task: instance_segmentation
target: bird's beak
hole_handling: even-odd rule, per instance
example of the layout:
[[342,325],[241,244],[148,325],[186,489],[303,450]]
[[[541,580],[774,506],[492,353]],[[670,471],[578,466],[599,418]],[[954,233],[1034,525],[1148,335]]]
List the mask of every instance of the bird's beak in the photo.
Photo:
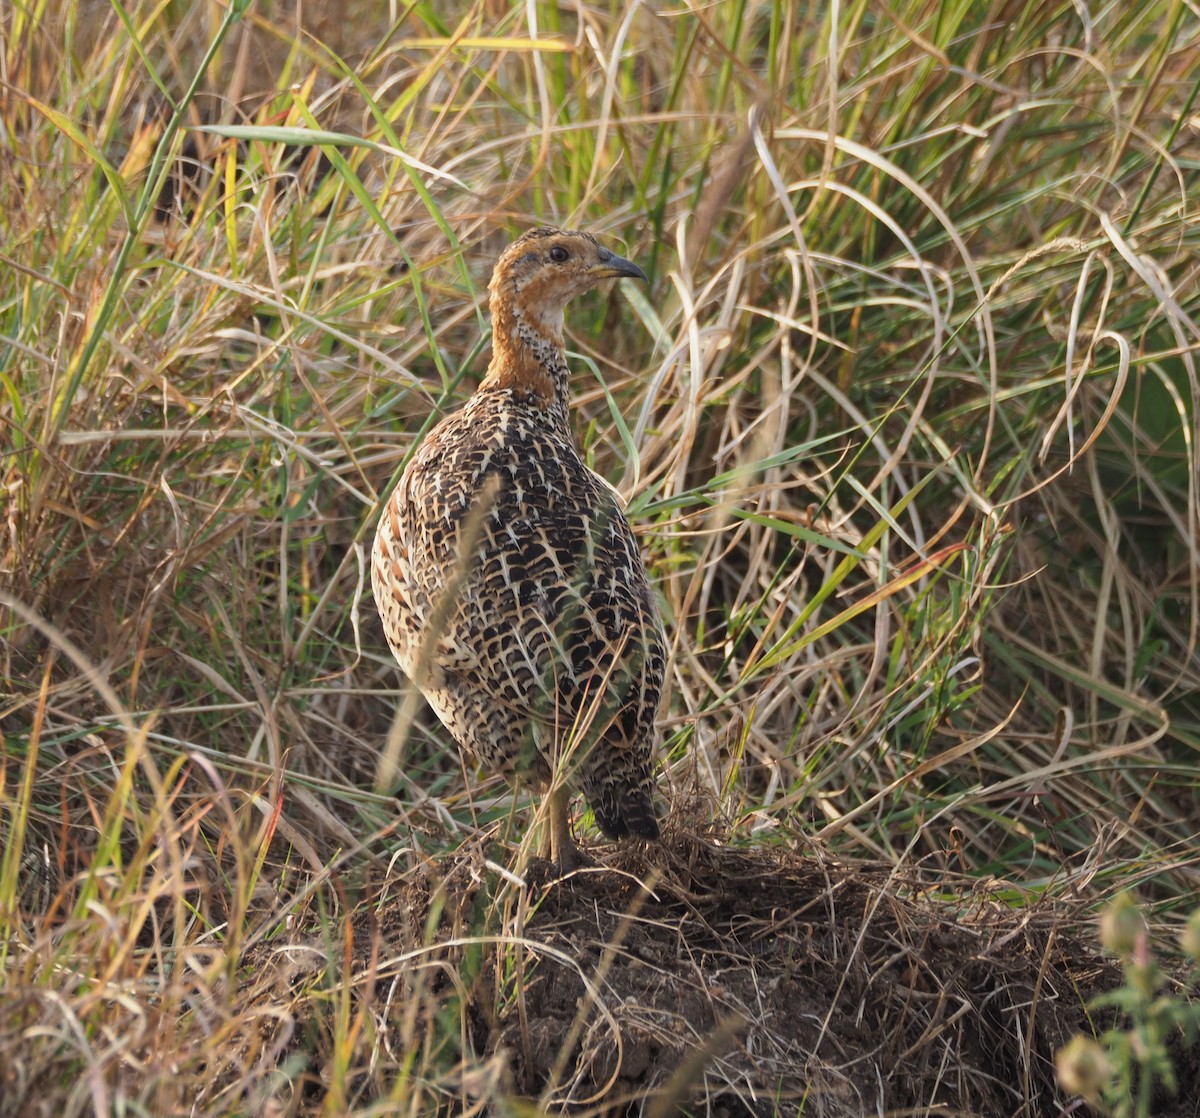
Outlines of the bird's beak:
[[591,270],[592,274],[597,278],[628,277],[647,281],[647,276],[639,266],[631,261],[602,248],[598,255],[598,260]]

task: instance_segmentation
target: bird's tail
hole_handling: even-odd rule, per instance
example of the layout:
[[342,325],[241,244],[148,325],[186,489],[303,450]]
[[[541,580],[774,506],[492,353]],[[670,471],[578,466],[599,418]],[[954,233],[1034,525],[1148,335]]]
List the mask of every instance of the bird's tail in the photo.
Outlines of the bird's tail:
[[595,789],[586,789],[586,794],[600,828],[608,838],[619,839],[629,837],[656,840],[660,835],[660,829],[649,791],[639,786],[614,787],[610,785]]

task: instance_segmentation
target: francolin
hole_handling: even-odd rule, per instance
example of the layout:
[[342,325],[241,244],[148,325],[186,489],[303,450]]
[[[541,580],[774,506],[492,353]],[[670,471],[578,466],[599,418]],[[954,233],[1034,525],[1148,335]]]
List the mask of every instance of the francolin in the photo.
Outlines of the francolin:
[[407,466],[383,513],[373,549],[373,590],[392,652],[462,749],[486,766],[550,790],[550,855],[564,874],[581,864],[569,827],[568,802],[571,787],[584,792],[601,830],[610,837],[658,838],[659,828],[652,802],[655,720],[663,687],[666,655],[663,627],[634,534],[613,489],[583,463],[569,424],[569,375],[563,340],[564,304],[608,277],[646,278],[640,267],[605,248],[587,233],[540,227],[524,234],[500,254],[489,287],[494,349],[486,375],[464,408],[440,422],[426,437]]

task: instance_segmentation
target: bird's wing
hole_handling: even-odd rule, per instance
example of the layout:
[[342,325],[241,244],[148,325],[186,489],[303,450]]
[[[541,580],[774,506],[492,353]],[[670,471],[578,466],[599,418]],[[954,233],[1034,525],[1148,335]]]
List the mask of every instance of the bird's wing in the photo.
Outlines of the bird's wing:
[[[538,485],[526,485],[503,468],[489,476],[500,480],[477,485],[475,502],[460,500],[456,513],[448,518],[414,517],[408,543],[422,576],[417,597],[432,661],[438,669],[465,677],[464,682],[524,717],[574,717],[588,701],[607,691],[610,699],[642,688],[633,682],[650,657],[661,675],[662,647],[661,627],[635,538],[610,489],[579,463],[569,478],[553,464],[539,463]],[[437,495],[409,492],[408,499],[432,501]]]

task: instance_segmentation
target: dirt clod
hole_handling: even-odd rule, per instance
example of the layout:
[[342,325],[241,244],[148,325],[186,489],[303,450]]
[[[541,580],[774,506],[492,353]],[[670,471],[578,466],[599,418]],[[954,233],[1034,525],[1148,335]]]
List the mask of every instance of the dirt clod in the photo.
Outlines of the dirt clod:
[[[1082,917],[1048,901],[1013,909],[980,882],[929,880],[884,866],[840,863],[818,855],[732,849],[682,834],[652,848],[617,848],[599,866],[556,881],[549,866],[532,866],[525,895],[481,871],[481,855],[463,852],[447,865],[438,886],[446,913],[493,912],[485,954],[469,993],[477,1056],[503,1055],[518,1090],[550,1107],[617,1113],[673,1114],[679,1108],[737,1115],[792,1113],[845,1116],[941,1107],[950,1112],[980,1115],[1050,1114],[1071,1103],[1056,1086],[1053,1053],[1074,1033],[1091,1031],[1084,1003],[1095,993],[1120,983],[1119,970],[1074,933]],[[435,934],[447,958],[462,959],[462,916]],[[429,903],[429,892],[405,898],[415,907]],[[406,926],[424,927],[421,911]]]

